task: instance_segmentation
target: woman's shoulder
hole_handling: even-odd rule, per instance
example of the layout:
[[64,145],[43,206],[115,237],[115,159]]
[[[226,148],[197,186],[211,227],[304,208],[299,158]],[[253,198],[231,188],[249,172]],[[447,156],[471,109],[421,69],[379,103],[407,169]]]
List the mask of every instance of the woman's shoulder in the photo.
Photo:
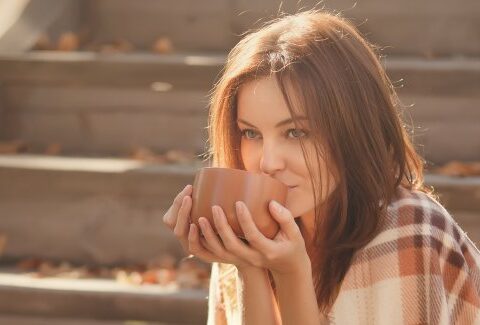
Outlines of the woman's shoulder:
[[[388,206],[385,221],[376,236],[364,247],[355,253],[350,267],[342,283],[340,291],[334,306],[334,314],[339,323],[387,323],[389,319],[396,319],[400,322],[413,323],[424,322],[426,316],[433,323],[449,322],[448,319],[458,321],[480,317],[480,252],[446,209],[434,198],[424,192],[400,188],[396,197]],[[453,316],[450,310],[462,310]]]
[[[407,238],[411,240],[415,240],[416,247],[421,247],[426,246],[436,250],[440,254],[443,245],[447,248],[463,251],[465,246],[476,251],[476,253],[480,253],[466,233],[447,210],[434,196],[419,190],[413,190],[402,187],[398,187],[394,199],[388,204],[386,213],[383,219],[378,233],[368,245],[363,248],[366,249],[393,240],[399,240]],[[418,241],[427,241],[422,244]]]
[[451,215],[433,196],[418,190],[411,190],[404,188],[399,188],[395,199],[391,201],[379,232],[366,246],[356,252],[352,261],[353,272],[364,269],[367,264],[372,276],[367,281],[376,282],[386,279],[417,275],[422,277],[426,274],[452,275],[464,272],[473,276],[477,287],[480,288],[480,251]]

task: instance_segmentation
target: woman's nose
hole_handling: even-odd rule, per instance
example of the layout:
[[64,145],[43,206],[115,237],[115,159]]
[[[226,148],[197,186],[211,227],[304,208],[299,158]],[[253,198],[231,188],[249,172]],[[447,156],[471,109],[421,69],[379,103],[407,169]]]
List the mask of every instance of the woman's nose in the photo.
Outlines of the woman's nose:
[[260,170],[264,173],[271,175],[275,174],[276,171],[281,170],[285,168],[285,154],[279,146],[274,144],[269,145],[264,145],[260,162]]

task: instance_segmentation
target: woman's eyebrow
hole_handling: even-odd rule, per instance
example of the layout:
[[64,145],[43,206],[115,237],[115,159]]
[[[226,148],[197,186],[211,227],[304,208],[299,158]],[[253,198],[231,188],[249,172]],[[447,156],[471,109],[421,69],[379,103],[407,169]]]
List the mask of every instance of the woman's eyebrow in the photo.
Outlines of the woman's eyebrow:
[[[289,118],[279,122],[275,127],[277,128],[290,123],[295,119]],[[257,128],[257,127],[250,123],[242,119],[237,119],[237,121],[252,127]],[[306,120],[308,119],[304,116],[298,116],[300,117],[296,117],[295,120]]]

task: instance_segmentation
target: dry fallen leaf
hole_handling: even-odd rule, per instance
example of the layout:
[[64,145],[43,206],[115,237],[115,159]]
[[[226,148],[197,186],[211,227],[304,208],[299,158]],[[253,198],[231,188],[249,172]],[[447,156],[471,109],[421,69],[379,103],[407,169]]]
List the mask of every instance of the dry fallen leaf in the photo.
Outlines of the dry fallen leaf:
[[154,284],[165,286],[173,284],[181,288],[208,288],[210,273],[207,266],[198,260],[191,258],[186,258],[179,262],[178,270],[175,265],[176,260],[172,255],[166,254],[155,257],[145,265],[141,264],[110,268],[106,267],[92,266],[80,265],[82,266],[75,266],[66,261],[58,263],[38,258],[27,258],[17,263],[16,267],[30,276],[39,278],[48,277],[53,277],[74,279],[87,278],[106,278],[115,280],[118,282],[136,286]]
[[118,270],[120,271],[116,272],[115,277],[116,281],[120,283],[130,284],[128,273],[122,270]]
[[192,258],[185,258],[180,261],[179,266],[177,271],[176,282],[180,288],[200,288],[205,286],[205,272],[208,272],[205,267],[199,263],[196,259]]
[[60,36],[57,43],[57,50],[62,51],[75,51],[79,49],[80,41],[78,35],[72,32],[65,32],[60,35]]
[[161,269],[156,271],[157,283],[161,285],[167,285],[175,281],[177,276],[177,272],[176,270],[166,269]]
[[119,53],[130,52],[134,50],[134,46],[128,40],[124,39],[119,39],[117,40],[116,40],[111,43],[109,43],[101,45],[98,51],[102,53]]
[[38,274],[36,274],[40,277],[47,277],[54,276],[58,274],[58,270],[57,269],[52,262],[47,261],[43,261],[40,265],[38,269]]
[[136,272],[131,272],[129,275],[130,283],[135,285],[139,285],[142,284],[142,276],[140,272],[138,272],[134,271]]
[[453,161],[443,166],[434,169],[433,172],[444,175],[465,177],[468,176],[480,176],[480,162],[469,162]]
[[32,50],[53,50],[54,48],[54,46],[50,38],[46,33],[41,33],[36,42],[32,48]]
[[62,265],[57,269],[58,273],[57,276],[61,278],[67,278],[74,279],[87,278],[91,276],[91,274],[86,266],[84,266],[73,268],[67,263],[68,264],[62,267]]
[[8,141],[0,141],[0,154],[5,154],[14,153],[25,152],[28,148],[26,143],[24,141],[20,140],[12,140]]
[[148,270],[149,269],[175,269],[176,262],[176,258],[173,256],[169,254],[164,254],[166,255],[161,255],[156,257],[149,260],[146,265]]
[[59,155],[61,152],[62,148],[61,144],[56,143],[52,143],[48,145],[45,150],[44,153],[48,155]]
[[170,39],[166,37],[160,37],[155,40],[155,41],[152,47],[153,52],[161,54],[169,53],[173,52],[173,45]]
[[38,268],[42,262],[43,261],[39,258],[34,258],[27,258],[20,261],[16,264],[16,268],[20,270],[21,271],[29,271],[34,270]]
[[190,151],[183,150],[177,149],[172,149],[168,151],[165,154],[166,159],[170,162],[178,163],[191,162],[195,160],[196,159],[196,155],[194,152]]
[[151,162],[161,164],[167,163],[167,159],[163,156],[157,154],[150,149],[145,147],[137,147],[133,149],[132,149],[129,155],[130,158],[133,159],[142,161],[147,162]]
[[422,53],[424,57],[431,60],[436,58],[439,56],[430,48],[428,49],[426,49],[422,51],[421,50],[421,55]]
[[6,245],[7,241],[7,235],[1,234],[0,235],[0,257],[2,256],[5,250]]
[[179,287],[185,289],[192,289],[201,287],[202,283],[197,274],[195,271],[191,270],[191,271],[178,272],[177,274],[176,281]]

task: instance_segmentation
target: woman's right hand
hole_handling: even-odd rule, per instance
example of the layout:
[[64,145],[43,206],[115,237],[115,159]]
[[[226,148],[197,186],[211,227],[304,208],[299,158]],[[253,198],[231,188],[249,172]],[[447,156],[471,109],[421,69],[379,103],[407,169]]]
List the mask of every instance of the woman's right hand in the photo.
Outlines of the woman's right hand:
[[163,222],[172,230],[175,235],[179,240],[185,252],[189,254],[188,236],[188,232],[190,220],[190,212],[192,199],[191,198],[192,189],[192,185],[188,184],[174,199],[172,204],[163,217]]
[[[246,270],[257,267],[233,254],[228,253],[223,244],[220,237],[214,231],[212,225],[208,224],[206,228],[204,236],[208,238],[208,242],[204,237],[200,236],[200,232],[194,223],[189,241],[190,221],[190,215],[192,204],[192,185],[188,184],[175,198],[172,204],[163,217],[163,221],[173,232],[180,242],[184,250],[188,255],[192,254],[209,263],[215,262],[232,264],[236,265],[238,269]],[[248,246],[237,237],[232,232],[230,238],[239,240],[237,247],[240,245]]]

